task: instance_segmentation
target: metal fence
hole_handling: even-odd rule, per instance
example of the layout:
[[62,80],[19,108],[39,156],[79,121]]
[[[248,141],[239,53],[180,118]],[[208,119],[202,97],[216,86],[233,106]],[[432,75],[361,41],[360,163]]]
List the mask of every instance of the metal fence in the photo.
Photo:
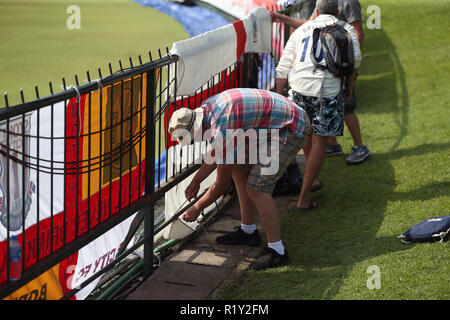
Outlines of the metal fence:
[[[280,56],[287,29],[278,23],[274,25],[274,43],[272,55],[247,54],[234,64],[215,76],[193,95],[179,97],[176,92],[178,57],[170,54],[168,50],[164,56],[159,51],[159,57],[143,64],[141,56],[136,66],[130,58],[126,69],[119,61],[120,69],[114,73],[110,65],[109,75],[104,77],[100,68],[96,80],[87,72],[88,83],[80,85],[76,76],[76,86],[67,86],[63,77],[63,92],[55,93],[49,83],[51,95],[41,98],[36,86],[36,100],[25,102],[21,91],[22,104],[10,108],[5,94],[6,108],[0,109],[0,212],[0,221],[5,229],[0,246],[0,297],[4,298],[76,252],[137,212],[139,222],[144,222],[144,236],[127,249],[125,244],[101,271],[86,279],[78,288],[65,290],[63,299],[68,299],[92,281],[111,269],[140,246],[144,246],[143,275],[150,275],[153,269],[154,236],[182,214],[193,202],[170,219],[156,226],[154,218],[155,204],[165,193],[198,169],[200,164],[183,165],[168,167],[168,155],[171,144],[167,129],[170,114],[180,107],[198,108],[203,100],[229,88],[240,87],[256,87],[274,90],[274,68]],[[20,274],[17,280],[11,263],[11,235],[17,233],[21,251]],[[178,156],[192,160],[199,151],[194,148]],[[28,216],[31,209],[36,213],[35,217]]]

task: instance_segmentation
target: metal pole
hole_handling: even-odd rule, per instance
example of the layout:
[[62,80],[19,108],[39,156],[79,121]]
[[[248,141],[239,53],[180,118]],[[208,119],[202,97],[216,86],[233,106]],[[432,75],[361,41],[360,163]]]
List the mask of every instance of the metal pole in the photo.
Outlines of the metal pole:
[[[146,195],[154,193],[155,157],[156,159],[155,148],[155,125],[154,120],[155,116],[156,90],[156,68],[146,73],[147,82],[146,87],[146,139],[145,143],[146,147],[145,168],[145,191]],[[144,236],[149,239],[144,245],[144,277],[149,276],[153,271],[153,255],[154,210],[154,201],[152,201],[144,210],[145,219],[144,222]]]
[[257,64],[258,58],[258,54],[252,53],[246,53],[244,56],[243,70],[242,77],[242,82],[243,80],[241,87],[246,88],[258,88],[258,68]]

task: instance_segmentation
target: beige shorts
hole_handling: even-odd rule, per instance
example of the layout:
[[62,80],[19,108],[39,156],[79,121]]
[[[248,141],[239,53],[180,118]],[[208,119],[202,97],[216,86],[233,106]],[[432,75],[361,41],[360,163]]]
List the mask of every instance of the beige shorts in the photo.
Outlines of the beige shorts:
[[289,133],[285,144],[281,143],[279,145],[279,153],[278,170],[272,174],[262,174],[261,169],[266,168],[266,170],[271,167],[272,163],[266,165],[260,164],[262,163],[250,164],[236,165],[236,169],[248,176],[247,181],[247,187],[261,192],[265,192],[272,194],[278,180],[283,174],[291,162],[302,148],[309,138],[311,132],[309,122],[303,133],[302,138],[299,138],[290,133]]

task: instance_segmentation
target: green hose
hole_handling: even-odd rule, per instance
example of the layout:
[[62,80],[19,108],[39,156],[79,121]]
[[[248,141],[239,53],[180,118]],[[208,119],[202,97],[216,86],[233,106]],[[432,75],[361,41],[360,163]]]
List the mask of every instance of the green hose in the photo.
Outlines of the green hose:
[[157,253],[166,248],[169,248],[176,244],[181,240],[179,239],[172,239],[168,241],[154,249],[154,253]]
[[105,300],[112,294],[124,283],[134,275],[142,269],[144,263],[143,260],[140,260],[129,270],[115,282],[110,286],[95,299],[98,300]]
[[[106,300],[110,296],[121,286],[143,268],[144,262],[143,260],[139,260],[135,265],[116,281],[97,297],[96,300]],[[154,249],[154,253],[157,253],[161,251],[166,248],[169,248],[179,242],[179,239],[171,239],[160,246]]]

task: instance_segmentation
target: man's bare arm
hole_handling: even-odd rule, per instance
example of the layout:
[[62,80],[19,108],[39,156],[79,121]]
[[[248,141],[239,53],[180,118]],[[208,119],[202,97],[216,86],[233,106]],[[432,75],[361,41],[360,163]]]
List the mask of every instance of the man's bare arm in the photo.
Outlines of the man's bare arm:
[[[208,164],[205,160],[197,172],[191,182],[188,186],[185,191],[185,195],[186,199],[190,201],[192,199],[196,197],[198,193],[200,188],[200,184],[215,170],[217,166],[215,162],[209,163]],[[215,151],[216,150],[212,149],[207,156],[211,158],[212,160],[215,155]]]
[[[270,12],[272,19],[273,22],[281,22],[295,29],[299,27],[308,21],[308,20],[299,19],[287,16],[287,15],[280,14],[276,12]],[[313,20],[314,18],[312,15],[309,20]]]
[[364,39],[364,33],[362,23],[362,21],[357,21],[350,24],[353,28],[358,38],[358,41],[360,45],[361,50],[362,48],[362,47]]
[[351,97],[353,93],[354,85],[356,76],[358,73],[358,69],[354,69],[354,71],[351,75],[347,77],[346,82],[346,86],[347,90],[345,99],[347,99]]
[[276,78],[276,93],[281,94],[283,94],[283,91],[286,85],[287,81],[287,79],[283,78]]
[[191,207],[183,214],[183,218],[185,221],[192,222],[196,220],[200,214],[202,210],[209,206],[221,196],[225,193],[230,186],[232,181],[232,173],[234,166],[232,165],[218,165],[217,168],[217,176],[216,180],[204,195],[198,200],[196,204]]

